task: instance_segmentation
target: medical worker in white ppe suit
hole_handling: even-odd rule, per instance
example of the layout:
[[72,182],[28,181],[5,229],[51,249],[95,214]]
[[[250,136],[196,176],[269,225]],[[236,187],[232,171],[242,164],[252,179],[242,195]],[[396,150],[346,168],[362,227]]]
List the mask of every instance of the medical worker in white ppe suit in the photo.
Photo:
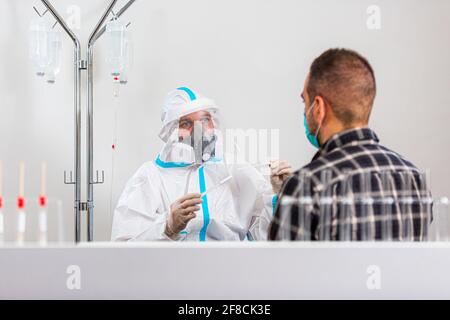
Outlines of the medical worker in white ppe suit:
[[252,165],[239,161],[229,163],[223,152],[223,143],[219,128],[219,110],[213,101],[200,95],[187,87],[181,87],[169,94],[163,109],[162,116],[163,126],[159,136],[165,143],[156,160],[143,164],[127,183],[115,210],[112,231],[112,241],[155,241],[159,240],[178,241],[207,241],[211,240],[240,241],[247,239],[254,240],[266,240],[268,227],[273,215],[273,209],[277,199],[276,194],[293,170],[286,161],[271,161],[271,175],[270,182]]

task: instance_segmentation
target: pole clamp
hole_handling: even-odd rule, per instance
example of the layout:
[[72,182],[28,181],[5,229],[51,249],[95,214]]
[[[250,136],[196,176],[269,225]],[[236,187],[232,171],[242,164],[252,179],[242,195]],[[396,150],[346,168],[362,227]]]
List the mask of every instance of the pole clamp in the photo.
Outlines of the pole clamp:
[[82,211],[87,211],[88,206],[87,202],[80,202],[79,205],[79,210]]
[[79,60],[78,63],[78,68],[81,70],[86,70],[87,68],[87,61],[85,60]]

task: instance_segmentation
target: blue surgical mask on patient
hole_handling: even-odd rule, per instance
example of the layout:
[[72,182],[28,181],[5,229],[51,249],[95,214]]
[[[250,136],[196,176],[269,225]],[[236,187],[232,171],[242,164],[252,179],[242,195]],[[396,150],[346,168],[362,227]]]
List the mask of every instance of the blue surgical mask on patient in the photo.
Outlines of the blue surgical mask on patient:
[[314,147],[319,148],[320,146],[320,144],[317,137],[320,129],[320,124],[318,127],[316,131],[315,135],[310,132],[309,127],[307,121],[307,116],[315,106],[315,101],[311,106],[307,113],[304,114],[304,120],[305,134],[308,140]]

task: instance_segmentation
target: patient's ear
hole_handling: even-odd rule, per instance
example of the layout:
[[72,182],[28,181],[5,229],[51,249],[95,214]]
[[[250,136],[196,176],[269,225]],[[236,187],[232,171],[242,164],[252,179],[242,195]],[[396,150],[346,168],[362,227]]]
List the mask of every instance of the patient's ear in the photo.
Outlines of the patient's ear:
[[312,111],[315,112],[315,119],[317,123],[321,123],[324,121],[326,114],[328,110],[328,106],[325,99],[324,100],[321,96],[317,96],[316,95],[315,100],[316,105],[315,110]]

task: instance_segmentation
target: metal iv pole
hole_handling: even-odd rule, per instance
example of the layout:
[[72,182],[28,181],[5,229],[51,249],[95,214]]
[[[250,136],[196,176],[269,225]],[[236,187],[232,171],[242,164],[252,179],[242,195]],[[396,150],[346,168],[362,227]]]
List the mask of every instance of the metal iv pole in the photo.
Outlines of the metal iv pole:
[[[98,170],[96,173],[96,180],[93,179],[93,110],[93,51],[93,47],[96,41],[106,30],[106,26],[100,29],[109,14],[112,10],[117,1],[118,0],[113,0],[93,31],[89,38],[87,53],[87,63],[88,79],[87,96],[88,94],[87,104],[88,108],[87,113],[87,179],[87,223],[88,233],[87,235],[88,241],[93,241],[93,226],[94,222],[93,219],[94,201],[93,188],[95,184],[104,183],[104,173],[102,170],[102,179],[98,180]],[[120,17],[136,0],[130,0],[114,17]]]
[[[93,46],[96,41],[105,31],[107,27],[102,26],[111,12],[118,0],[112,0],[91,34],[89,39],[87,51],[87,60],[81,60],[81,49],[80,42],[61,16],[48,0],[41,0],[47,9],[44,14],[49,11],[73,41],[74,45],[74,120],[74,137],[74,171],[75,179],[74,181],[70,170],[70,176],[68,180],[64,171],[64,183],[74,185],[75,242],[80,242],[81,238],[81,212],[87,212],[87,241],[93,241],[93,210],[94,206],[93,185],[104,183],[104,172],[102,172],[102,179],[98,180],[98,170],[96,174],[96,180],[93,179]],[[81,94],[81,70],[87,70],[87,116],[86,120],[87,148],[87,201],[82,203],[81,198]],[[136,0],[129,0],[126,5],[115,14],[115,18],[121,16]],[[38,14],[42,16],[39,12],[35,9]]]

